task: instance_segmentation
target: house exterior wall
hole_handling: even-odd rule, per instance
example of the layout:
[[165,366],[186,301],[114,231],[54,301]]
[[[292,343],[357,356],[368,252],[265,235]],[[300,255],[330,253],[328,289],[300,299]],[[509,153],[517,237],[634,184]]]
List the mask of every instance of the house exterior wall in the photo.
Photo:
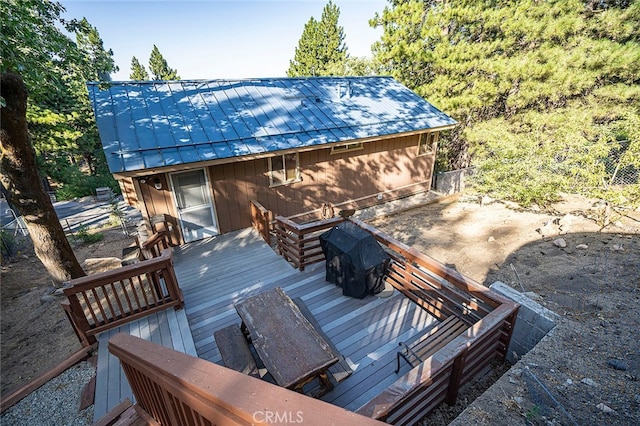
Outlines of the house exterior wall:
[[[256,200],[275,215],[289,216],[298,215],[322,208],[324,204],[332,204],[336,215],[340,209],[361,208],[430,189],[435,155],[418,155],[419,134],[415,134],[364,143],[362,149],[332,154],[329,147],[299,153],[299,164],[301,181],[274,187],[269,187],[269,163],[267,158],[248,160],[207,167],[219,229],[223,233],[251,226],[249,202]],[[174,242],[182,242],[168,174],[162,173],[134,179],[137,183],[136,193],[143,215],[147,220],[155,215],[167,214],[173,222]],[[163,189],[156,189],[154,183],[156,178],[160,179]],[[194,169],[202,166],[194,164]],[[135,188],[135,183],[128,185]]]
[[[322,208],[325,202],[337,207],[335,213],[340,209],[360,208],[430,189],[435,155],[417,156],[419,134],[365,143],[363,149],[332,154],[330,147],[299,153],[300,182],[269,188],[268,159],[252,160],[210,167],[214,193],[214,197],[221,233],[250,226],[249,201],[254,199],[276,215],[290,216]],[[378,200],[377,195],[382,193],[382,199]]]

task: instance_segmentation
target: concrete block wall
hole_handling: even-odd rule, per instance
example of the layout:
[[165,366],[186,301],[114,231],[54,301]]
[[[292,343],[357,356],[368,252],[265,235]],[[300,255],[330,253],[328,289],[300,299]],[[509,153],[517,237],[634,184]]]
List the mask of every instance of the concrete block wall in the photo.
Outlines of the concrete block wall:
[[519,312],[517,317],[507,355],[507,361],[513,364],[523,355],[533,348],[547,333],[553,329],[560,320],[560,316],[531,299],[524,294],[516,290],[501,282],[497,281],[489,286],[492,290],[520,304]]

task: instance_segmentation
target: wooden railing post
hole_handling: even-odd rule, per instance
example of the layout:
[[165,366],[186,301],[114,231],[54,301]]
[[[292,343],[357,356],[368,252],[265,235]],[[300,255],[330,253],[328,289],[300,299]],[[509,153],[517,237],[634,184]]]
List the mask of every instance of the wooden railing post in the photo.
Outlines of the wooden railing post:
[[76,295],[67,298],[67,300],[62,302],[61,304],[80,342],[83,347],[89,346],[96,343],[96,337],[87,335],[87,333],[91,328],[83,312]]
[[253,226],[259,233],[267,244],[271,245],[270,228],[270,214],[268,210],[261,205],[258,201],[254,200],[249,200],[250,208],[251,222]]
[[176,309],[184,307],[184,301],[183,294],[179,286],[177,278],[173,265],[173,259],[171,256],[166,262],[165,268],[163,268],[163,276],[165,280],[165,284],[171,300],[175,300],[179,301],[179,305],[176,306]]
[[449,406],[455,404],[463,375],[465,363],[467,352],[466,348],[465,350],[461,351],[455,359],[453,365],[446,396],[445,401]]

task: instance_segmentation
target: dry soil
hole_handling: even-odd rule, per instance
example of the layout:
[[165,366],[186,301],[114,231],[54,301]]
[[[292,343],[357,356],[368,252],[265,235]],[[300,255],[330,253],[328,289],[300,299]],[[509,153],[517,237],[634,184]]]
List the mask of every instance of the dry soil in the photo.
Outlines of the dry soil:
[[[457,405],[442,407],[424,421],[429,424],[447,424],[471,403],[473,422],[483,424],[598,424],[606,420],[623,424],[640,424],[639,345],[638,341],[640,289],[640,212],[610,209],[591,200],[568,196],[550,212],[524,210],[514,205],[476,196],[466,196],[459,199],[424,206],[370,221],[375,226],[428,255],[485,285],[499,280],[521,291],[534,292],[542,304],[558,313],[572,325],[551,343],[551,353],[538,353],[536,360],[527,364],[528,371],[509,371],[503,396],[493,398],[494,404],[473,405],[473,401],[496,377],[480,379],[461,392]],[[61,309],[59,296],[49,296],[54,290],[42,266],[29,247],[22,247],[21,252],[2,264],[1,299],[1,388],[3,393],[50,369],[81,347]],[[90,245],[75,243],[74,250],[80,261],[95,258],[121,257],[122,249],[133,244],[133,239],[124,237],[119,229],[104,230],[105,240]],[[561,404],[541,403],[532,386],[533,377],[537,378]],[[108,263],[85,267],[91,272],[114,266]],[[607,362],[613,359],[623,362],[624,370],[613,368]],[[494,370],[495,377],[510,368],[499,364]]]

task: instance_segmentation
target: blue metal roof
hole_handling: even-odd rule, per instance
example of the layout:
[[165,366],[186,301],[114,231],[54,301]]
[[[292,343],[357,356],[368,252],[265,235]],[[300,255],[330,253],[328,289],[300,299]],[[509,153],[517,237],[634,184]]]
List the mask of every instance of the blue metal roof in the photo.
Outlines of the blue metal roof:
[[455,121],[391,77],[317,77],[313,78],[282,78],[231,80],[152,82],[114,82],[107,88],[101,89],[97,83],[89,83],[88,87],[109,169],[113,173],[127,172],[213,160],[229,160],[233,158],[367,138],[456,125]]

